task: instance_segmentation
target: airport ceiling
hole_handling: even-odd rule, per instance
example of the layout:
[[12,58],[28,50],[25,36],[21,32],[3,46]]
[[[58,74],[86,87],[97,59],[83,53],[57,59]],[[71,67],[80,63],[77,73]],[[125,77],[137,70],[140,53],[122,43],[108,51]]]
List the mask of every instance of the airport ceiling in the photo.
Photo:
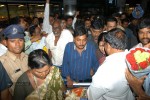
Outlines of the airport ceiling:
[[[0,0],[0,2],[28,2],[26,3],[31,2],[37,2],[42,3],[40,2],[45,2],[47,0]],[[86,3],[87,2],[95,2],[102,1],[100,0],[77,0],[77,2],[81,2],[79,1],[84,2]],[[63,0],[50,0],[50,2],[63,2]],[[101,0],[103,1],[105,1],[105,0]]]
[[[100,6],[98,7],[103,6],[107,6],[109,0],[77,0],[77,3],[78,7],[86,7],[90,6],[95,7]],[[46,0],[0,0],[0,3],[45,3]],[[130,6],[135,6],[138,2],[139,4],[141,0],[126,0],[126,3],[130,4]],[[63,2],[63,0],[50,0],[51,3],[58,3],[62,4]],[[113,0],[113,2],[116,2],[118,0]]]
[[[2,2],[17,2],[30,3],[43,3],[47,0],[0,0],[0,4]],[[77,2],[91,3],[101,3],[101,1],[109,2],[108,1],[110,0],[77,0]],[[127,3],[132,3],[130,4],[138,3],[142,0],[126,0]],[[63,2],[63,0],[50,0],[50,2]],[[116,1],[118,0],[114,0],[112,1]]]

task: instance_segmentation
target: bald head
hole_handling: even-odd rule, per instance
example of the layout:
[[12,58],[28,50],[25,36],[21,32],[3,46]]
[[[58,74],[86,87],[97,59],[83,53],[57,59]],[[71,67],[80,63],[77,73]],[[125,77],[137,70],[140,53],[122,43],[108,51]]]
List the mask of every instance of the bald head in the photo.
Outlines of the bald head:
[[61,21],[59,20],[55,20],[52,25],[54,35],[56,36],[60,36],[62,30],[60,29],[62,29],[61,26]]

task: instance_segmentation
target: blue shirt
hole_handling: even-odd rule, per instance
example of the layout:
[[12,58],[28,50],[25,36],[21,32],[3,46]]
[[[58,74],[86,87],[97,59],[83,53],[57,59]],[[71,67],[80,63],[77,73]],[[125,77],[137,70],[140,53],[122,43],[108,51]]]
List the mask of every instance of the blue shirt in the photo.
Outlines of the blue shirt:
[[67,44],[65,49],[64,54],[62,68],[62,76],[66,77],[69,76],[70,76],[71,79],[75,81],[76,80],[82,80],[91,79],[90,70],[93,69],[95,73],[97,69],[99,67],[99,63],[97,58],[96,55],[96,49],[93,43],[91,42],[87,42],[87,45],[86,45],[84,50],[82,51],[81,56],[76,49],[76,47],[74,43],[75,42],[71,42]]

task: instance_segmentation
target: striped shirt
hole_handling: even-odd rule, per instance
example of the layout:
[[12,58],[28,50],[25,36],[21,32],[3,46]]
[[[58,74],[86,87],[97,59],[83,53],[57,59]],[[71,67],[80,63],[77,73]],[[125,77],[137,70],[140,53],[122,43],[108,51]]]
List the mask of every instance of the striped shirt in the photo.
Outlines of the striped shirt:
[[70,76],[71,79],[75,81],[78,80],[82,80],[91,79],[90,70],[93,69],[94,71],[95,72],[99,66],[99,64],[98,60],[96,56],[96,49],[94,45],[93,46],[92,42],[87,42],[87,45],[86,45],[84,50],[82,51],[81,56],[76,49],[76,47],[74,43],[75,42],[71,42],[67,44],[65,50],[63,59],[62,70],[62,76],[65,77]]

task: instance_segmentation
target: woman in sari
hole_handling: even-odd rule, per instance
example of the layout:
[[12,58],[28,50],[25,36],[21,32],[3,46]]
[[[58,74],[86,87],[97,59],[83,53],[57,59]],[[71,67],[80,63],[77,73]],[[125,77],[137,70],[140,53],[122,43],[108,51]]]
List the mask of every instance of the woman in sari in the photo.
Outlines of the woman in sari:
[[49,58],[46,52],[40,49],[36,50],[35,50],[30,53],[28,59],[28,65],[30,68],[28,71],[21,75],[19,79],[17,81],[16,86],[15,84],[14,95],[13,100],[63,100],[63,93],[65,90],[65,88],[64,83],[60,74],[59,69],[54,66],[51,66],[51,63]]

